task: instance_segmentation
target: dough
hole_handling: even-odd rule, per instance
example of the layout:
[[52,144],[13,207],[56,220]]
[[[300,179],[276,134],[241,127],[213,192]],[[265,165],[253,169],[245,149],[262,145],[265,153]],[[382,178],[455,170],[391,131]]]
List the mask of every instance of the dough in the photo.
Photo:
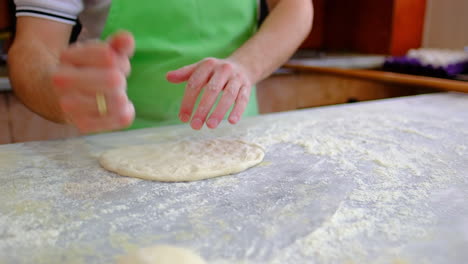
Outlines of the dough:
[[190,250],[182,248],[174,247],[165,245],[153,246],[155,247],[145,248],[139,249],[132,253],[123,257],[119,257],[117,263],[120,264],[207,264],[201,257],[194,253]]
[[150,180],[174,182],[181,181],[193,181],[237,173],[245,170],[260,163],[265,155],[263,150],[259,145],[244,142],[239,140],[231,140],[215,139],[213,140],[191,141],[185,140],[176,142],[150,145],[140,145],[120,148],[108,151],[102,154],[99,161],[102,166],[106,169],[124,176],[135,177]]

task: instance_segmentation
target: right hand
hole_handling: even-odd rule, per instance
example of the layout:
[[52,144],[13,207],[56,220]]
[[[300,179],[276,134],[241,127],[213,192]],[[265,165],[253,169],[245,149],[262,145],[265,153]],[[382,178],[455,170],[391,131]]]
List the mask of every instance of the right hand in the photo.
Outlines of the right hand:
[[[58,101],[67,121],[73,124],[83,133],[99,132],[120,129],[127,127],[133,122],[135,111],[133,105],[129,100],[126,93],[126,78],[129,74],[131,69],[129,58],[133,55],[135,44],[133,36],[126,32],[120,32],[111,37],[107,42],[87,42],[74,44],[62,52],[60,56],[60,62],[57,69],[53,74],[52,79]],[[99,113],[96,97],[99,93],[105,96],[107,112],[104,116]]]

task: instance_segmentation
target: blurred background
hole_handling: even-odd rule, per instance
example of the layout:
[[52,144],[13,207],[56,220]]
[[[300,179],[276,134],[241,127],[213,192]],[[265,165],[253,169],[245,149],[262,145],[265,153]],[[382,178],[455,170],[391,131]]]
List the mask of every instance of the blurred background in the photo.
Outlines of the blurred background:
[[[338,104],[452,90],[466,89],[467,84],[468,57],[464,47],[468,45],[468,0],[313,0],[315,11],[313,29],[296,54],[281,68],[257,86],[260,109],[261,113],[267,113]],[[14,36],[14,5],[11,0],[0,0],[0,143],[7,143],[60,138],[79,135],[74,128],[49,122],[31,112],[15,98],[8,81],[6,64],[8,48]],[[263,8],[263,13],[269,12]]]

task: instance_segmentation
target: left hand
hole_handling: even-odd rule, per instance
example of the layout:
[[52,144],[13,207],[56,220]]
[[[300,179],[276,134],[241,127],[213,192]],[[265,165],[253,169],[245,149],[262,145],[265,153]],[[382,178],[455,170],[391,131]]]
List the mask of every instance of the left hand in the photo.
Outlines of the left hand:
[[[187,82],[179,116],[180,120],[185,123],[191,121],[191,127],[196,130],[200,130],[205,122],[209,128],[215,129],[222,120],[232,105],[235,105],[228,118],[230,124],[236,124],[240,119],[247,106],[252,88],[252,84],[246,70],[242,66],[231,59],[225,59],[207,58],[199,62],[167,73],[167,80],[173,83],[178,83]],[[192,115],[198,96],[204,88],[204,93],[193,117]],[[223,92],[221,98],[215,109],[209,117],[208,116],[216,101],[222,90]]]

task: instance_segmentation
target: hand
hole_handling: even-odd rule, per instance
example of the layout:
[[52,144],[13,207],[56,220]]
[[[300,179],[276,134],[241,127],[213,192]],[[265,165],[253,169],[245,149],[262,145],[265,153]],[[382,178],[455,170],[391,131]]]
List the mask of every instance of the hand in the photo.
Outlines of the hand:
[[[240,119],[247,106],[252,88],[252,84],[245,69],[242,66],[231,59],[222,59],[208,58],[199,62],[168,73],[167,76],[168,81],[175,83],[187,82],[185,93],[183,98],[179,117],[182,122],[189,122],[191,119],[191,127],[197,130],[201,129],[205,121],[209,128],[215,129],[222,120],[232,105],[235,105],[228,118],[230,124],[236,124]],[[195,114],[192,116],[195,104],[203,88],[205,90]],[[223,90],[220,101],[208,119],[209,112],[214,106],[217,98]]]
[[[52,80],[59,103],[66,119],[77,127],[81,132],[86,133],[120,129],[130,125],[134,118],[135,113],[133,105],[129,100],[126,93],[126,78],[129,74],[131,68],[129,59],[134,51],[134,40],[132,35],[125,32],[115,34],[106,42],[97,42],[97,41],[74,44],[60,54],[60,62],[57,69],[53,74]],[[101,94],[105,97],[107,111],[105,115],[99,112],[96,94]]]

